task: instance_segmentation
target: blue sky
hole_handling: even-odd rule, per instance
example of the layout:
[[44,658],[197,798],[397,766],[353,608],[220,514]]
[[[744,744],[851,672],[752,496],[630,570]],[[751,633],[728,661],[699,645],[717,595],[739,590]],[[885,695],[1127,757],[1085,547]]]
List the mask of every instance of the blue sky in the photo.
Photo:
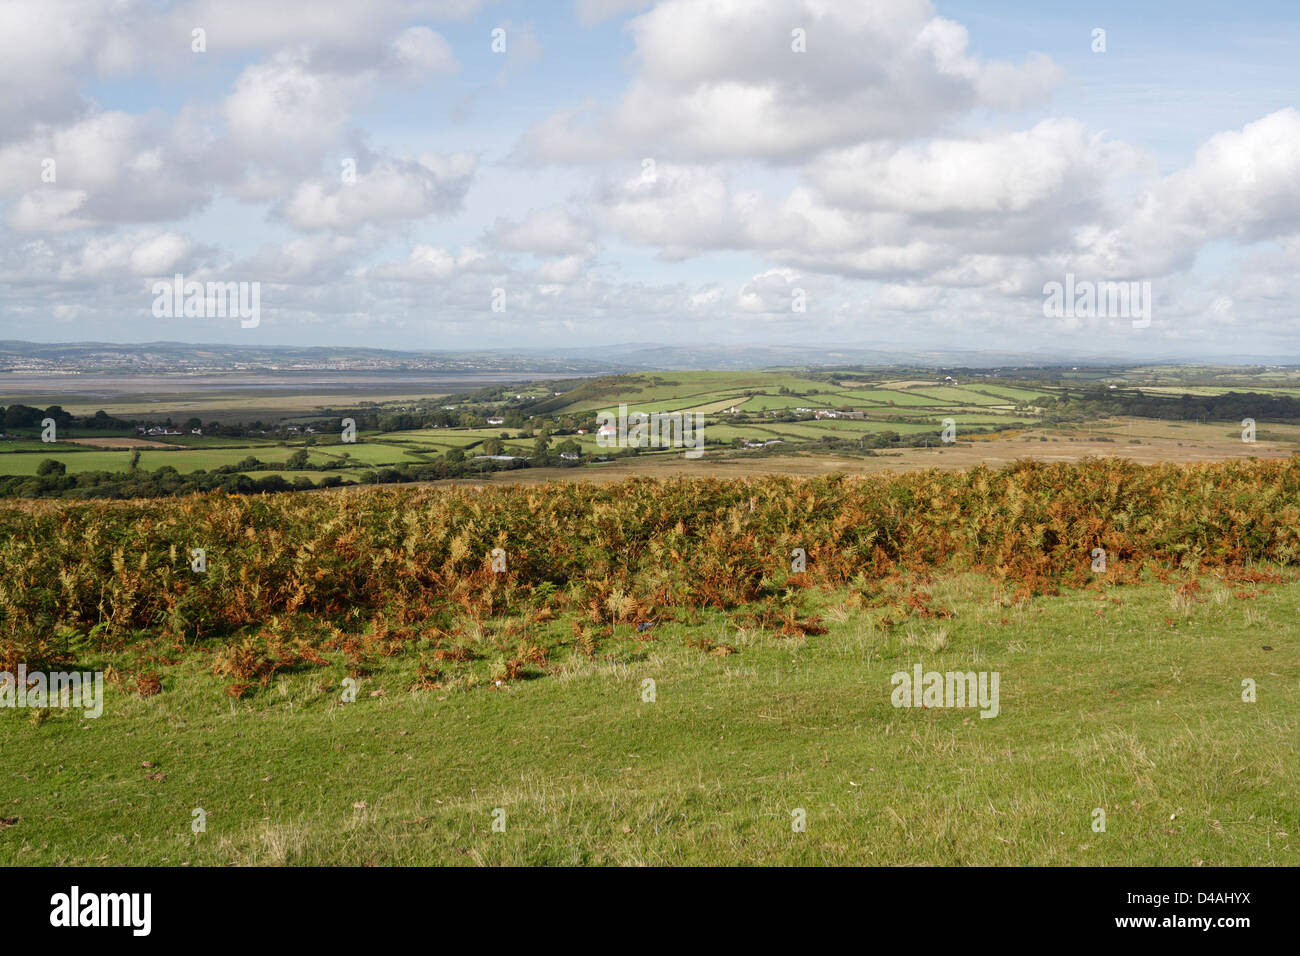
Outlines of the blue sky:
[[[453,348],[596,345],[628,341],[1073,350],[1132,357],[1300,356],[1295,309],[1300,260],[1300,117],[1294,97],[1300,22],[1284,3],[1086,3],[759,0],[506,3],[448,0],[122,3],[14,1],[0,8],[0,338]],[[262,315],[252,329],[223,316],[155,316],[152,284],[180,273],[193,282],[258,282]],[[1150,282],[1155,302],[1147,326],[1124,315],[1045,316],[1043,286],[1069,274],[1087,282]],[[205,51],[191,50],[193,28],[204,29]],[[491,50],[495,29],[505,30],[506,52]],[[1105,52],[1094,51],[1093,29],[1105,29]]]

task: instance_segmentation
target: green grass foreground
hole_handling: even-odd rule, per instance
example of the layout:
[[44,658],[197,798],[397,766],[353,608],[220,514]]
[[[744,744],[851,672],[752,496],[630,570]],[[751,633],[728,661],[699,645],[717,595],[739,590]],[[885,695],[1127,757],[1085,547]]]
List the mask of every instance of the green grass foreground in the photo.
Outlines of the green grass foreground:
[[[1294,636],[1300,583],[1240,586],[1206,575],[1197,594],[1155,581],[1005,603],[991,580],[964,573],[936,581],[931,592],[954,616],[893,624],[831,592],[814,597],[826,634],[780,638],[769,628],[739,628],[720,613],[704,611],[642,633],[620,624],[594,655],[552,656],[544,675],[496,684],[484,660],[453,681],[419,690],[418,653],[383,658],[360,680],[354,704],[339,700],[347,662],[279,674],[235,700],[202,653],[188,654],[162,671],[162,692],[148,697],[110,682],[100,720],[65,711],[0,710],[0,865],[798,864],[1295,865],[1300,812],[1300,653]],[[1000,716],[982,720],[977,709],[895,709],[890,675],[918,662],[927,669],[1001,672]],[[1258,702],[1242,702],[1242,680],[1256,681]],[[545,624],[556,634],[570,631],[569,612]],[[206,832],[192,833],[193,809],[206,811]],[[1106,832],[1093,832],[1095,807],[1106,811]],[[792,812],[806,811],[806,832],[794,832]],[[646,679],[656,681],[654,702],[642,700]],[[504,832],[492,831],[495,809],[504,810]]]

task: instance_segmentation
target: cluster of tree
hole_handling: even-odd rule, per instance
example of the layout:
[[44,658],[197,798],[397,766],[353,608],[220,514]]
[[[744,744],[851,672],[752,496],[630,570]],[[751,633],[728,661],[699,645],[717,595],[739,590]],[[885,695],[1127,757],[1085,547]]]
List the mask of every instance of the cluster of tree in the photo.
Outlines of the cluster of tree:
[[521,458],[500,461],[467,457],[461,449],[454,449],[439,459],[428,463],[411,463],[357,472],[357,481],[346,481],[338,475],[328,475],[315,482],[304,474],[290,481],[278,473],[255,477],[245,473],[255,471],[326,467],[307,464],[307,451],[299,449],[284,465],[264,462],[251,455],[232,465],[182,474],[171,466],[163,466],[151,472],[137,470],[138,452],[133,453],[129,472],[91,471],[68,475],[65,463],[52,459],[41,460],[35,476],[0,477],[0,498],[110,498],[165,497],[212,491],[240,494],[280,492],[373,483],[379,484],[429,481],[476,476],[488,473],[540,465],[569,464],[560,459],[558,451],[545,453],[527,461]]
[[1289,396],[1246,392],[1230,392],[1218,395],[1200,395],[1162,396],[1145,394],[1140,391],[1094,387],[1075,392],[1067,391],[1055,400],[1045,399],[1041,401],[1050,418],[1061,421],[1081,421],[1090,418],[1121,415],[1167,420],[1190,421],[1194,420],[1236,422],[1248,417],[1259,420],[1284,421],[1300,418],[1300,399]]
[[229,437],[244,437],[250,434],[269,430],[274,426],[258,421],[236,424],[223,424],[212,421],[205,426],[198,417],[191,417],[181,426],[177,425],[169,415],[160,422],[155,419],[147,420],[122,419],[108,414],[102,410],[86,416],[73,415],[57,404],[43,409],[15,403],[7,407],[0,406],[0,432],[37,432],[45,419],[52,419],[60,433],[83,430],[100,431],[129,431],[139,426],[161,424],[170,427],[181,427],[187,432],[194,429],[201,429],[207,434]]
[[93,415],[81,417],[70,414],[60,406],[53,405],[43,410],[22,404],[16,404],[6,407],[0,406],[0,433],[9,430],[39,430],[44,419],[52,419],[60,430],[71,428],[99,430],[123,430],[132,427],[132,422],[113,417],[100,410]]
[[[892,430],[885,430],[865,434],[852,438],[824,435],[813,446],[820,452],[832,451],[838,454],[871,454],[874,450],[916,447],[933,447],[942,444],[940,429],[936,426],[933,432],[904,435]],[[777,455],[806,450],[811,446],[807,443],[792,443],[786,442],[761,448],[744,449],[746,455],[758,454]],[[958,436],[1002,431],[1018,427],[1014,425],[999,425],[991,427],[961,429]],[[737,438],[726,443],[735,448],[742,448],[745,440]]]
[[[197,417],[192,417],[185,422],[183,426],[184,431],[188,433],[195,429],[201,429],[205,436],[232,438],[240,438],[263,433],[271,430],[275,427],[259,420],[248,423],[238,423],[230,422],[224,423],[213,421],[204,425]],[[172,423],[169,417],[163,424]]]
[[152,472],[135,470],[127,472],[92,471],[69,475],[63,462],[45,458],[40,464],[34,477],[18,476],[0,477],[0,498],[110,498],[165,497],[217,490],[230,493],[280,492],[351,484],[336,476],[327,476],[316,484],[304,475],[291,482],[279,475],[269,475],[254,479],[247,475],[233,473],[231,467],[181,474],[173,466],[163,466]]
[[367,408],[338,412],[336,417],[312,423],[324,435],[341,434],[343,418],[351,418],[359,431],[379,431],[386,432],[407,431],[434,428],[484,428],[489,418],[500,417],[504,419],[502,427],[518,429],[528,426],[528,417],[518,408],[502,410],[491,406],[459,406],[451,409],[426,407],[418,405],[410,409],[394,410]]
[[514,470],[527,467],[529,463],[521,459],[503,461],[466,459],[462,455],[459,459],[450,454],[438,460],[427,463],[404,463],[399,465],[364,471],[360,474],[361,484],[384,484],[442,480],[453,478],[472,477],[491,472]]

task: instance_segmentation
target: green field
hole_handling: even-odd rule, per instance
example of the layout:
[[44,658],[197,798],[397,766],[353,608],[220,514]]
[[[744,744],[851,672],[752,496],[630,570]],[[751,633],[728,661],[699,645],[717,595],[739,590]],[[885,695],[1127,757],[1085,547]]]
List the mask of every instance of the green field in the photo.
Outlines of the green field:
[[[308,447],[312,467],[325,466],[355,481],[367,470],[435,464],[457,449],[472,458],[482,453],[482,442],[506,435],[504,453],[536,460],[536,432],[547,431],[553,448],[563,442],[575,442],[586,460],[614,453],[595,439],[596,415],[626,405],[629,413],[692,412],[703,413],[709,460],[749,453],[738,442],[781,439],[776,456],[862,455],[889,443],[871,437],[887,431],[899,435],[898,445],[923,444],[952,417],[959,434],[1054,424],[1054,437],[1083,435],[1133,443],[1170,441],[1175,452],[1186,439],[1210,455],[1222,455],[1242,433],[1236,422],[1202,423],[1105,415],[1085,421],[1068,417],[1069,408],[1016,414],[1013,406],[1055,398],[1062,386],[1083,373],[1056,371],[1041,386],[1033,374],[1020,383],[1001,374],[989,385],[979,376],[962,374],[959,386],[932,372],[832,373],[756,370],[637,373],[572,382],[554,390],[545,383],[488,389],[492,397],[479,405],[473,395],[405,397],[388,402],[368,392],[352,396],[363,414],[374,414],[353,444],[343,446],[335,434],[295,435],[275,432],[276,426],[312,421],[313,395],[278,395],[267,405],[282,412],[268,416],[267,434],[230,438],[186,435],[163,440],[179,450],[144,449],[138,467],[146,473],[168,465],[183,474],[234,466],[253,455],[274,468],[300,448]],[[127,471],[132,452],[36,442],[29,430],[0,442],[0,477],[34,478],[46,457],[62,463],[69,474]],[[1234,382],[1175,384],[1179,375],[1228,376],[1230,372],[1168,368],[1086,373],[1091,380],[1131,381],[1149,395],[1219,395],[1264,381],[1258,391],[1285,397],[1298,395],[1287,376],[1235,374]],[[416,423],[431,424],[433,410],[450,411],[451,426],[384,431],[374,427],[384,415],[417,413]],[[157,418],[206,412],[201,395],[176,395],[171,403],[151,398],[147,404]],[[1258,438],[1271,442],[1300,445],[1300,424],[1261,420]],[[866,420],[814,419],[811,413],[791,414],[797,409],[849,408],[866,412]],[[60,434],[107,438],[109,433],[73,429]],[[342,396],[330,396],[331,415],[349,406]],[[511,426],[484,424],[496,414],[509,419]],[[133,404],[105,409],[111,414],[130,414]],[[517,398],[522,395],[541,402],[541,411]]]
[[1013,387],[1004,385],[988,385],[980,383],[969,387],[974,391],[988,393],[994,396],[1008,399],[1014,402],[1032,402],[1052,393]]
[[[297,449],[272,447],[268,448],[241,448],[164,451],[151,449],[141,450],[138,468],[148,472],[168,465],[183,473],[234,465],[250,455],[268,463],[282,463]],[[47,454],[31,453],[0,455],[0,475],[35,475],[41,462],[48,458],[63,462],[69,474],[93,471],[123,472],[128,470],[131,454],[129,450],[110,451],[92,450],[63,451],[51,449]],[[314,464],[329,464],[337,459],[316,449],[310,449],[309,461]],[[401,456],[389,449],[369,453],[369,457],[391,459]],[[366,447],[358,444],[348,448]]]
[[[957,612],[955,619],[888,628],[829,594],[821,602],[829,634],[793,639],[736,627],[718,616],[656,627],[651,640],[633,640],[627,627],[593,659],[557,659],[544,677],[496,687],[484,676],[437,689],[414,690],[414,660],[387,659],[360,681],[355,703],[340,702],[344,669],[282,674],[266,689],[232,702],[202,656],[163,670],[161,694],[144,698],[110,683],[100,720],[61,711],[0,711],[0,743],[7,760],[0,814],[18,822],[0,831],[0,865],[371,864],[489,864],[1296,865],[1300,812],[1293,785],[1300,772],[1300,657],[1293,637],[1300,585],[1289,584],[1244,601],[1219,583],[1193,604],[1181,603],[1170,586],[1153,584],[1039,599],[1011,608],[996,607],[985,580],[969,575],[935,584],[934,595]],[[919,662],[928,668],[1000,672],[1000,715],[983,720],[974,709],[895,709],[890,676]],[[690,643],[707,639],[736,651],[720,657]],[[1245,677],[1258,682],[1258,702],[1240,700]],[[206,812],[206,833],[191,832],[195,808]],[[1106,832],[1092,831],[1097,808],[1105,811]],[[655,701],[642,701],[645,680],[655,681]],[[806,832],[791,827],[797,810],[805,811]],[[504,813],[504,833],[491,829],[497,808]]]
[[871,399],[888,404],[892,404],[900,406],[918,407],[931,406],[942,403],[937,400],[921,394],[917,394],[910,391],[904,391],[888,389],[873,389],[868,394]]
[[[0,669],[104,673],[103,716],[51,705],[0,708],[6,783],[0,793],[0,865],[489,864],[1296,865],[1300,660],[1295,607],[1300,598],[1300,460],[1285,459],[1143,466],[1113,458],[875,476],[776,477],[349,489],[311,494],[211,494],[143,501],[12,501],[0,507]],[[997,678],[996,699],[900,701],[895,691],[916,669]],[[197,573],[186,560],[191,546],[206,548],[209,566]],[[1108,567],[1089,566],[1099,542],[1112,556]],[[499,547],[510,567],[490,566]]]
[[981,406],[1006,404],[997,398],[981,394],[974,390],[967,388],[935,386],[927,386],[923,388],[910,389],[909,394],[932,399],[932,404],[952,405],[959,406],[970,405]]

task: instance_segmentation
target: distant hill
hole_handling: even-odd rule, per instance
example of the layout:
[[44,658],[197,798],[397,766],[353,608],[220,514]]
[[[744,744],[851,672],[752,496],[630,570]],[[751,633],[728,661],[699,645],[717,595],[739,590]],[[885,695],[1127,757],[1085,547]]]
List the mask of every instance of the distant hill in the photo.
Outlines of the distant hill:
[[125,344],[91,342],[43,344],[0,340],[0,371],[59,369],[105,372],[260,371],[290,372],[294,370],[484,372],[556,375],[585,375],[634,369],[591,358],[555,356],[504,351],[419,352],[349,347],[256,347],[160,342]]
[[[641,371],[732,370],[771,368],[836,367],[889,367],[982,369],[1042,368],[1066,365],[1118,366],[1171,364],[1181,360],[1168,359],[1163,363],[1066,352],[1052,354],[960,349],[914,350],[848,346],[840,348],[798,346],[634,343],[576,348],[533,348],[437,351],[407,351],[357,347],[240,346],[155,342],[133,344],[90,342],[44,344],[9,340],[0,342],[0,371],[67,370],[109,372],[273,371],[279,373],[311,370],[368,371],[485,372],[562,377]],[[1223,364],[1249,365],[1259,361],[1243,357],[1224,357]],[[1297,364],[1297,358],[1270,358],[1273,365]]]

